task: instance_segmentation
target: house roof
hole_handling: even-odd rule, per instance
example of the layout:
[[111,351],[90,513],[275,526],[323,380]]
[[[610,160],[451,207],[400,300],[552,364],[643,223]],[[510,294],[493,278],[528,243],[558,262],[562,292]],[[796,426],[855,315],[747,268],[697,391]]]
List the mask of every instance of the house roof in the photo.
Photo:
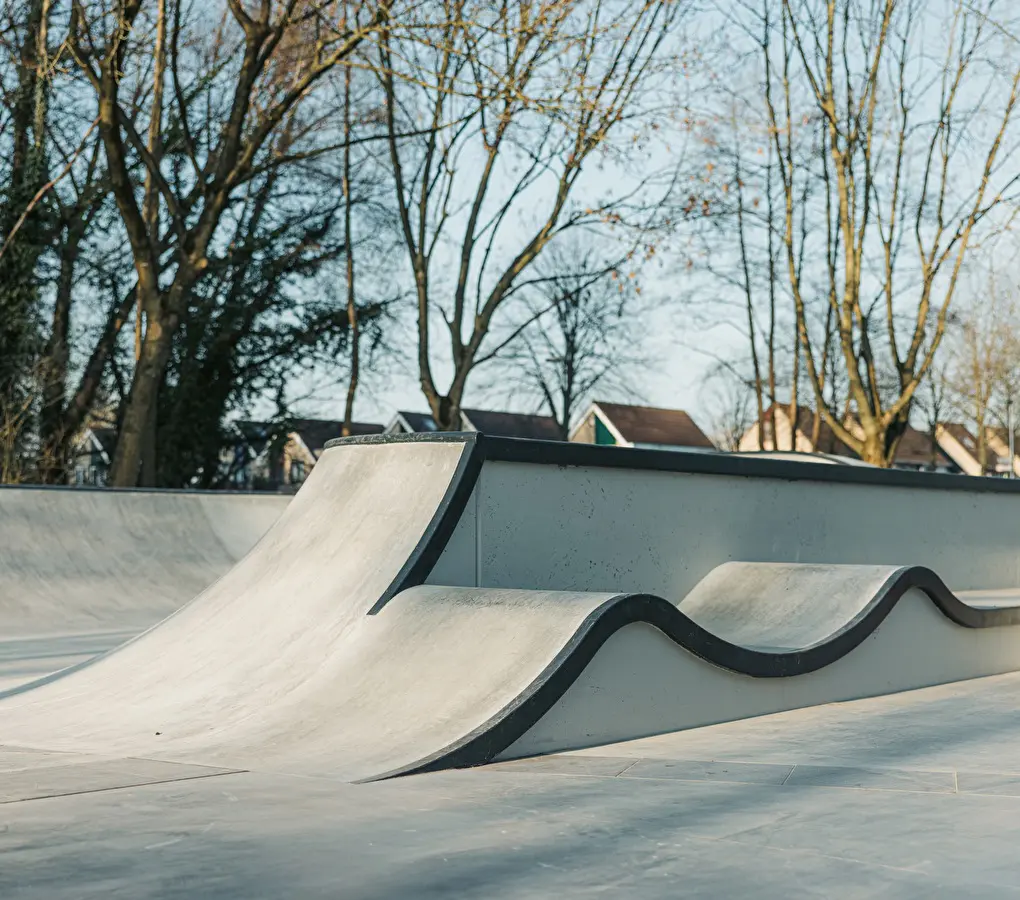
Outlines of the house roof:
[[272,440],[282,430],[282,426],[276,423],[247,420],[239,420],[234,423],[234,430],[247,447],[250,454],[256,458],[261,455]]
[[[908,426],[901,439],[896,451],[895,464],[908,465],[929,466],[932,462],[932,436],[928,433]],[[948,466],[953,463],[948,456],[936,445],[935,456],[936,465]]]
[[108,459],[112,460],[116,445],[117,439],[116,429],[111,427],[93,427],[91,430],[92,434]]
[[1009,430],[1004,427],[993,426],[986,429],[989,438],[994,438],[1003,448],[1007,448],[1008,453],[1009,439]]
[[[344,421],[334,420],[308,419],[291,419],[289,431],[297,434],[301,440],[311,453],[317,457],[323,449],[326,442],[342,435]],[[378,434],[384,432],[384,425],[373,423],[355,423],[351,425],[351,436]]]
[[558,424],[555,419],[549,416],[489,411],[465,408],[462,412],[466,422],[480,432],[497,436],[547,440],[561,440],[562,436]]
[[974,435],[962,423],[941,423],[940,428],[951,436],[969,452],[973,454],[977,454],[977,441]]
[[[857,454],[837,436],[825,420],[820,418],[818,423],[819,427],[817,444],[814,448],[814,452],[857,458]],[[813,409],[799,404],[797,412],[796,430],[808,438],[812,436],[815,423],[815,413]],[[774,408],[785,416],[789,413],[789,404],[775,403]],[[771,405],[765,413],[766,418],[773,408]]]
[[[462,426],[467,430],[474,430],[495,436],[551,440],[560,440],[561,436],[558,425],[554,418],[548,416],[470,409],[462,409]],[[417,433],[437,431],[437,426],[431,414],[399,411],[394,419]]]
[[[902,437],[898,446],[894,465],[917,466],[929,466],[932,462],[932,438],[927,432],[908,426]],[[819,436],[815,452],[858,458],[858,454],[837,437],[825,421],[821,420],[819,424]],[[798,406],[797,427],[801,433],[810,436],[814,426],[814,410],[805,406]],[[953,466],[953,461],[941,449],[936,447],[935,461],[937,466]],[[786,407],[779,405],[780,410],[786,411]]]
[[712,442],[685,411],[681,410],[609,403],[597,401],[594,405],[609,421],[625,441],[635,444],[652,444],[699,447],[715,449]]
[[437,431],[436,423],[431,414],[405,411],[398,411],[397,418],[402,419],[404,424],[416,433],[433,432]]

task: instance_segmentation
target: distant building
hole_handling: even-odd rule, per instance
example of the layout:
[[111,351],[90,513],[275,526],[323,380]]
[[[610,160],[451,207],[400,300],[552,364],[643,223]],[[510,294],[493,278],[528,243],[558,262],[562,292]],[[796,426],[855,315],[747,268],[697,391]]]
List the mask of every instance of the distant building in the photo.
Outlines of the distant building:
[[893,467],[900,469],[910,469],[918,471],[935,471],[947,473],[960,474],[962,470],[944,451],[937,438],[934,442],[930,433],[908,426],[901,439],[896,451]]
[[[816,419],[814,411],[806,406],[798,406],[795,425],[787,405],[777,404],[767,412],[764,430],[764,446],[762,446],[757,422],[747,429],[739,443],[738,450],[743,452],[760,451],[792,451],[799,453],[824,454],[858,459],[859,455],[839,438],[822,418]],[[899,443],[893,468],[958,473],[963,470],[941,445],[941,441],[926,432],[908,426]],[[862,434],[859,423],[848,419],[846,426],[852,433]],[[772,417],[775,423],[774,434],[772,428]]]
[[[479,432],[495,436],[543,440],[561,440],[561,434],[556,420],[551,416],[468,409],[462,409],[461,414],[461,430],[467,432]],[[430,414],[399,411],[384,430],[388,434],[430,433],[438,430],[434,419]]]
[[73,444],[71,483],[80,486],[105,486],[108,480],[108,476],[116,444],[116,430],[110,426],[94,426],[84,428]]
[[697,425],[688,413],[682,410],[620,404],[598,401],[592,403],[580,421],[571,432],[569,440],[573,442],[629,447],[663,449],[682,451],[715,451],[714,444]]
[[[342,436],[343,422],[336,420],[306,419],[291,419],[281,424],[249,421],[238,421],[233,427],[238,439],[228,453],[232,459],[229,479],[231,486],[237,489],[269,490],[294,489],[303,483],[321,455],[327,441]],[[382,424],[366,423],[352,423],[351,436],[383,433]]]
[[987,428],[985,432],[985,453],[983,467],[980,459],[981,453],[976,436],[965,426],[959,423],[945,423],[939,425],[937,429],[940,447],[964,473],[972,475],[1008,475],[1012,467],[1013,475],[1020,475],[1020,455],[1015,454],[1011,464],[1009,452],[1009,437],[1006,429]]
[[[289,421],[289,428],[280,463],[280,482],[286,486],[298,486],[305,480],[324,450],[325,444],[331,440],[342,436],[344,422],[333,420],[307,419],[295,419]],[[384,433],[384,428],[381,424],[371,423],[351,423],[350,436],[360,436]]]
[[817,435],[814,411],[805,406],[797,406],[795,424],[787,404],[775,404],[765,411],[764,432],[764,444],[760,439],[758,423],[752,424],[739,440],[738,450],[746,452],[757,451],[791,451],[805,453],[819,453],[856,458],[857,454],[839,439],[822,418],[817,421]]

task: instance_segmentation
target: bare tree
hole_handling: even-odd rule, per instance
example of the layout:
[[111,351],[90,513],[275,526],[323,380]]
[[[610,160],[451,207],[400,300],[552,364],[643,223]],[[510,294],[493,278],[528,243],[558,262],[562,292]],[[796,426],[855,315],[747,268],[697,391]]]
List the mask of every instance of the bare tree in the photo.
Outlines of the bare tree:
[[933,469],[937,467],[939,456],[939,435],[941,430],[947,423],[947,417],[951,409],[948,394],[946,373],[943,366],[935,364],[925,373],[923,389],[918,392],[916,403],[923,415],[930,442],[930,464]]
[[[749,429],[761,422],[761,418],[755,419],[757,399],[754,382],[740,377],[730,365],[716,364],[709,372],[704,380],[705,391],[703,404],[709,411],[710,430],[714,444],[722,450],[733,452],[738,450],[742,439]],[[763,449],[771,445],[761,440],[757,446]]]
[[[359,3],[347,17],[343,2],[304,0],[261,3],[254,12],[237,0],[227,0],[228,14],[207,40],[205,66],[189,72],[183,60],[184,12],[180,0],[158,6],[153,38],[146,37],[142,0],[124,0],[112,9],[74,0],[69,42],[73,56],[97,95],[99,123],[113,193],[133,256],[139,309],[144,317],[130,392],[125,402],[110,483],[123,486],[156,479],[152,464],[157,393],[172,352],[174,336],[186,314],[195,285],[205,276],[217,232],[239,189],[264,169],[300,152],[294,147],[267,160],[265,152],[273,138],[322,80],[389,16],[390,0]],[[143,138],[125,110],[124,90],[145,74],[125,72],[132,40],[155,42],[155,84],[151,95],[149,140]],[[166,115],[174,119],[179,150],[169,171],[157,124]],[[198,91],[212,71],[230,80],[219,94]],[[205,111],[201,119],[191,103],[196,93],[220,107]],[[168,78],[169,103],[164,104],[162,83]],[[202,43],[193,22],[190,44]],[[172,261],[163,278],[165,254]]]
[[605,247],[579,239],[552,248],[535,269],[543,279],[530,290],[520,314],[531,323],[507,349],[498,379],[519,398],[522,392],[537,397],[544,408],[557,421],[562,439],[566,440],[580,407],[596,389],[633,391],[627,378],[645,361],[639,347],[643,336],[639,327],[646,319],[636,278],[634,259],[605,259]]
[[1007,422],[1006,407],[1013,398],[1013,391],[1020,374],[1020,312],[1012,289],[1003,287],[993,273],[989,277],[986,291],[961,308],[953,321],[947,348],[949,352],[943,384],[949,400],[973,431],[976,441],[978,461],[983,472],[988,470],[989,432],[995,425],[1005,426]]
[[[385,96],[392,181],[415,292],[418,334],[417,367],[422,390],[440,429],[457,429],[466,385],[473,370],[508,346],[528,324],[490,338],[499,313],[516,293],[528,284],[528,272],[549,244],[568,229],[618,220],[648,201],[650,178],[639,179],[624,192],[600,191],[606,197],[583,204],[576,197],[584,170],[597,154],[610,152],[610,135],[633,136],[669,103],[666,95],[657,93],[665,61],[660,54],[683,11],[683,4],[664,0],[499,0],[495,4],[470,0],[443,0],[438,21],[422,21],[414,39],[401,40],[389,30],[383,31],[377,67]],[[437,357],[436,323],[445,328],[448,354]],[[450,382],[442,388],[434,367],[452,363]],[[422,135],[401,139],[422,114],[426,120]],[[647,225],[646,208],[638,217]]]
[[25,383],[26,375],[34,369],[40,348],[41,336],[36,269],[46,244],[44,214],[34,199],[47,180],[46,153],[46,120],[50,71],[47,34],[51,3],[47,0],[30,0],[5,9],[4,36],[5,66],[12,70],[4,102],[9,114],[4,122],[5,142],[0,189],[0,406],[8,411],[5,427],[5,445],[13,446],[22,439],[13,430],[26,428],[31,419],[31,405],[26,399],[34,394],[33,386]]
[[[786,260],[786,278],[796,312],[801,348],[817,410],[839,438],[868,462],[888,467],[907,424],[912,402],[941,344],[954,294],[970,248],[978,235],[1000,226],[1020,175],[1013,120],[1020,82],[1017,47],[1010,35],[989,18],[990,3],[957,3],[939,29],[928,26],[937,12],[918,0],[888,0],[863,7],[848,0],[786,0],[763,45],[766,93],[772,136],[781,165],[784,211],[782,237]],[[820,302],[830,305],[837,338],[835,359],[847,381],[853,418],[840,418],[826,403],[823,352],[812,332],[810,308]],[[827,259],[828,276],[819,283],[804,260]],[[804,165],[804,143],[820,148],[813,166]],[[815,186],[805,194],[805,179]]]
[[343,135],[344,141],[343,154],[342,189],[344,205],[344,244],[346,295],[346,307],[349,331],[350,367],[344,414],[342,436],[350,436],[353,422],[354,407],[360,374],[360,349],[361,339],[358,315],[356,285],[355,281],[356,271],[354,251],[355,241],[353,232],[352,165],[352,67],[348,63],[344,68],[343,111]]

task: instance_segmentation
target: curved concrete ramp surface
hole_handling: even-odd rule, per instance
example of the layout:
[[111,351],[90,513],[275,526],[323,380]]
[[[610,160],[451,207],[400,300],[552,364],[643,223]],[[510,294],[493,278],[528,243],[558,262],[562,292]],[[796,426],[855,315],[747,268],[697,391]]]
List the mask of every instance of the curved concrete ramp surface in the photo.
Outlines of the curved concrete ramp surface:
[[0,487],[0,689],[105,651],[163,619],[230,569],[264,534],[286,506],[288,496],[178,492]]
[[323,456],[300,491],[254,551],[196,599],[144,635],[62,677],[10,691],[0,707],[0,743],[104,748],[102,752],[183,754],[216,752],[275,754],[277,734],[298,736],[321,721],[344,691],[344,652],[349,632],[379,603],[426,573],[435,560],[430,555],[442,530],[449,489],[469,448],[460,442],[355,446]]
[[[472,439],[352,442],[325,453],[307,483],[256,550],[188,606],[138,639],[64,677],[8,694],[0,700],[0,744],[292,772],[313,772],[360,780],[597,744],[827,702],[850,699],[1020,669],[1020,611],[1013,592],[957,597],[929,567],[870,564],[726,563],[716,566],[677,604],[650,594],[429,584],[423,582],[470,571],[500,552],[480,539],[478,487],[484,481],[486,460]],[[573,540],[568,528],[598,527],[583,521],[564,525],[563,542]]]

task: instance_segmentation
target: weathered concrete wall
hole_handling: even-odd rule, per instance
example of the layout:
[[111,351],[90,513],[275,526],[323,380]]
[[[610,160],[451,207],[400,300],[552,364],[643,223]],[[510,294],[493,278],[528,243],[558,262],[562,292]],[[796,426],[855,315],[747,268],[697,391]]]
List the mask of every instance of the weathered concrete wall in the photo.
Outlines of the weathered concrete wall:
[[643,591],[678,602],[708,571],[729,560],[887,565],[924,565],[936,570],[954,591],[1020,586],[1020,494],[901,487],[884,484],[841,483],[823,480],[835,467],[792,463],[817,471],[819,480],[803,480],[487,461],[464,518],[429,583],[552,590]]

